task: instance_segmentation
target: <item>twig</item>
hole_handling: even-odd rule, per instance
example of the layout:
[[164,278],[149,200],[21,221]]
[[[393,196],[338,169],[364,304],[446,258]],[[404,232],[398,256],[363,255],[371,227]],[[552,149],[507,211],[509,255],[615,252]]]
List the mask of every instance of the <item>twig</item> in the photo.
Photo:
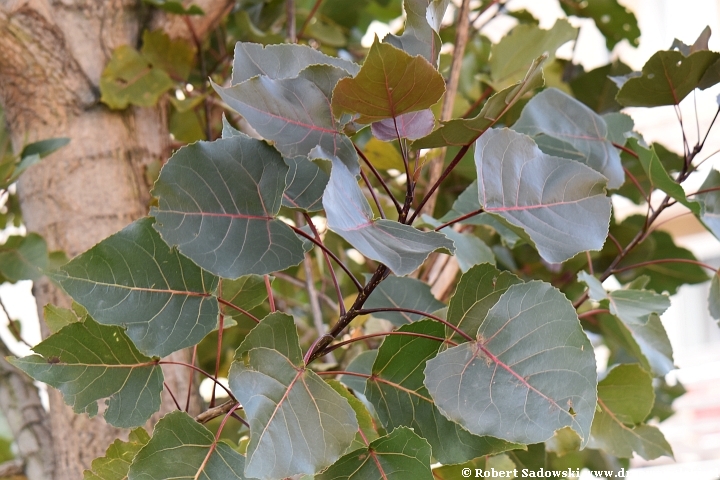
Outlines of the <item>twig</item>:
[[467,219],[480,214],[484,212],[483,208],[474,211],[456,218],[445,223],[435,228],[434,231],[438,231],[449,226]]
[[346,265],[330,250],[320,241],[308,234],[302,230],[296,227],[291,226],[291,227],[295,233],[307,239],[316,245],[320,248],[326,253],[341,267],[350,278],[358,289],[360,291],[364,288],[355,277]]
[[8,323],[8,327],[17,341],[31,348],[33,347],[28,342],[24,340],[8,312],[1,298],[0,299],[0,307],[6,316]]
[[389,187],[380,174],[377,170],[367,158],[363,152],[359,149],[357,145],[353,144],[354,147],[359,156],[373,173],[394,204],[397,210],[398,214],[400,214],[402,209],[401,205],[394,196],[390,190]]
[[376,205],[382,219],[386,219],[386,216],[382,206],[375,192],[373,187],[364,171],[363,171],[361,167],[360,172],[361,177],[365,183]]
[[216,394],[216,386],[218,382],[218,378],[222,354],[222,342],[224,326],[224,316],[221,312],[219,316],[218,337],[216,353],[216,362],[214,375],[214,379],[215,383],[213,386],[211,398],[209,406],[211,408],[215,406]]
[[252,320],[256,323],[260,323],[260,319],[259,319],[255,316],[247,311],[241,308],[222,298],[218,297],[217,299],[219,303],[220,303],[236,310],[240,312]]
[[618,273],[637,268],[650,265],[666,263],[682,263],[693,264],[705,268],[714,272],[719,270],[710,265],[696,260],[688,259],[683,259],[677,258],[675,259],[657,259],[649,261],[643,262],[628,266],[620,268],[616,268],[612,270],[612,274]]
[[[343,300],[342,292],[336,275],[329,257],[323,249],[323,255],[335,289],[338,300],[339,312],[342,317],[346,312]],[[322,243],[322,239],[313,222],[309,215],[307,213],[303,213],[305,221],[310,228],[318,242]],[[323,334],[326,332],[318,330]],[[312,270],[310,269],[309,273],[312,274]],[[319,325],[323,325],[321,320]],[[319,303],[317,307],[319,310]],[[311,275],[309,278],[312,279]]]
[[208,422],[213,419],[226,414],[238,403],[234,400],[229,400],[224,403],[213,408],[211,408],[200,414],[195,417],[195,420],[199,423],[203,424]]
[[286,0],[286,14],[287,34],[287,38],[289,43],[297,43],[296,26],[296,17],[295,0]]
[[[192,387],[194,378],[194,374],[192,370],[189,372],[188,385],[186,400],[185,411],[186,413],[189,409],[190,401],[191,401]],[[194,365],[196,361],[197,351],[197,344],[193,347],[193,351],[191,359],[191,364]],[[183,410],[179,407],[178,408],[179,410]]]
[[273,313],[276,311],[276,307],[270,279],[268,274],[264,275],[264,280],[268,297],[269,302],[270,312]]
[[205,134],[208,141],[212,141],[212,131],[210,125],[210,110],[209,101],[207,93],[207,79],[208,79],[206,62],[204,56],[202,48],[202,43],[190,19],[187,15],[183,15],[183,19],[187,26],[196,49],[201,71],[201,82],[200,87],[203,98],[203,105],[205,116]]
[[213,378],[213,376],[204,370],[191,364],[166,360],[160,360],[155,363],[161,365],[177,365],[186,367],[196,371],[204,375],[208,378],[214,381],[215,384],[219,386],[225,390],[229,397],[235,399],[231,391],[221,383]]
[[301,27],[297,35],[298,38],[303,38],[303,35],[312,18],[314,17],[318,9],[322,2],[322,0],[316,0],[316,1],[311,10],[308,16]]
[[[167,382],[163,381],[164,389],[168,392],[172,399],[178,410],[182,411],[182,409],[180,405],[172,391],[168,385]],[[184,410],[187,411],[187,410],[188,409]]]

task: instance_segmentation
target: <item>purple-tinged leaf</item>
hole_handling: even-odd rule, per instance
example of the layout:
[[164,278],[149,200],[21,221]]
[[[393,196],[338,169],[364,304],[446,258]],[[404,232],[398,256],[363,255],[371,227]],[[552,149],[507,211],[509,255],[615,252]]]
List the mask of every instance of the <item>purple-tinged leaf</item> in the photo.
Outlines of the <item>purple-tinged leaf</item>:
[[371,129],[374,136],[380,140],[385,141],[390,141],[397,140],[399,137],[414,140],[424,137],[430,133],[434,127],[435,123],[435,119],[431,110],[427,109],[401,115],[395,118],[386,119],[372,124]]
[[545,282],[534,281],[524,284],[510,286],[488,313],[477,331],[477,340],[448,349],[427,362],[425,385],[443,415],[477,435],[488,435],[519,443],[530,444],[549,440],[557,429],[569,426],[579,434],[586,446],[597,400],[597,375],[593,349],[581,326],[574,308],[562,293]]
[[226,278],[237,278],[244,275],[272,273],[300,263],[304,257],[302,242],[286,224],[274,218],[280,209],[288,168],[279,153],[264,142],[242,135],[210,142],[200,142],[184,147],[174,154],[163,168],[153,191],[160,205],[151,211],[156,219],[155,227],[170,245],[178,245],[179,251],[207,270]]
[[330,65],[343,69],[349,74],[354,76],[360,70],[360,66],[350,61],[335,57],[329,56],[308,46],[292,44],[270,45],[265,46],[256,43],[238,42],[235,47],[233,64],[232,85],[236,85],[259,75],[278,80],[297,77],[301,71],[312,65]]
[[376,39],[359,73],[353,78],[344,78],[338,82],[332,97],[332,111],[338,118],[345,114],[361,114],[355,121],[365,124],[396,117],[411,112],[429,108],[441,98],[445,90],[444,79],[427,60],[418,56],[414,57],[390,45],[381,43]]
[[478,191],[480,203],[486,212],[498,215],[514,226],[522,228],[534,243],[543,259],[551,263],[560,263],[583,251],[601,249],[607,236],[611,210],[610,200],[605,193],[606,177],[579,162],[544,154],[529,137],[507,129],[487,131],[476,143],[475,160],[478,176]]
[[328,227],[343,238],[365,256],[384,264],[398,276],[404,276],[416,270],[425,260],[430,253],[437,250],[444,250],[449,253],[453,253],[455,249],[453,243],[445,235],[435,232],[423,232],[408,225],[386,219],[374,220],[372,209],[363,194],[353,174],[338,160],[334,159],[329,183],[323,196],[323,205],[326,212]]
[[[534,96],[525,106],[519,119],[512,127],[515,131],[539,138],[547,137],[560,140],[572,146],[581,155],[578,160],[604,175],[608,178],[608,188],[617,189],[624,183],[625,177],[618,150],[613,145],[609,137],[608,126],[603,118],[578,101],[557,89],[550,88]],[[556,156],[565,157],[562,150],[542,147],[543,152]]]
[[[333,117],[329,98],[317,84],[301,75],[295,78],[275,80],[264,76],[255,77],[240,84],[225,88],[213,85],[221,97],[229,106],[242,115],[249,124],[264,138],[273,142],[274,146],[286,157],[307,156],[312,149],[318,146],[342,160],[352,172],[357,173],[359,169],[357,154],[349,138],[340,132],[341,126]],[[302,71],[314,78],[316,71]]]

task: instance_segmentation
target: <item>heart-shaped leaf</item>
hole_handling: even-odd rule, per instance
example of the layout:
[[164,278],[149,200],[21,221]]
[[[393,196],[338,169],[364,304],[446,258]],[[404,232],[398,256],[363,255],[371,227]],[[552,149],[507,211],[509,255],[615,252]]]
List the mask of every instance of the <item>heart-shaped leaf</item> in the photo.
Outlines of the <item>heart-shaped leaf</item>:
[[535,244],[542,258],[551,263],[560,263],[583,251],[601,249],[607,236],[611,210],[610,200],[605,194],[606,177],[579,162],[544,154],[530,138],[507,129],[487,131],[476,143],[475,160],[478,176],[478,188],[480,203],[486,212],[497,214],[511,224],[523,229]]
[[345,455],[321,474],[316,476],[315,480],[403,480],[409,478],[420,480],[433,480],[433,475],[430,468],[430,458],[431,448],[427,441],[420,437],[409,428],[397,428],[387,435],[369,443],[366,448],[356,450]]
[[272,273],[300,263],[304,257],[302,242],[286,224],[274,218],[280,209],[288,167],[278,153],[264,142],[241,135],[209,142],[200,142],[180,148],[164,166],[153,190],[160,205],[151,212],[156,218],[155,227],[169,244],[178,246],[180,251],[202,267],[218,275],[229,278],[237,278],[244,275]]
[[[417,279],[389,276],[378,285],[365,302],[364,307],[369,309],[382,308],[406,308],[431,313],[445,307],[444,304],[435,299],[428,284]],[[398,326],[421,319],[421,315],[404,312],[375,312],[373,316],[385,319]]]
[[651,107],[665,105],[677,105],[693,90],[699,87],[702,79],[707,70],[720,58],[720,53],[704,50],[693,52],[687,57],[678,51],[660,51],[654,54],[644,65],[640,74],[636,72],[619,79],[621,86],[616,98],[618,102],[624,106]]
[[648,461],[664,455],[672,456],[672,450],[660,430],[656,427],[643,424],[652,409],[655,397],[652,384],[652,377],[637,365],[626,364],[614,367],[598,385],[598,404],[600,408],[594,419],[591,432],[592,438],[591,443],[594,448],[600,448],[617,457],[628,458],[635,452]]
[[408,225],[386,219],[374,220],[373,213],[354,176],[342,163],[334,159],[329,182],[323,197],[323,205],[326,212],[328,228],[342,237],[365,256],[384,264],[399,276],[407,275],[417,269],[425,260],[431,252],[442,249],[450,253],[454,252],[454,244],[442,234],[435,232],[423,232]]
[[[490,455],[520,446],[491,437],[473,435],[460,426],[441,415],[423,383],[424,377],[423,371],[428,360],[436,356],[442,345],[441,341],[407,335],[387,336],[379,350],[372,368],[372,376],[367,379],[365,394],[376,410],[380,419],[387,430],[404,426],[410,427],[429,442],[432,447],[433,456],[438,462],[446,464],[455,464],[464,462],[482,455]],[[437,321],[425,320],[401,327],[397,331],[415,333],[443,338],[445,327]]]
[[331,65],[342,69],[354,76],[360,70],[360,66],[352,62],[335,57],[328,56],[320,51],[304,45],[291,44],[273,45],[265,46],[257,43],[239,42],[235,46],[233,64],[232,85],[236,85],[257,76],[262,75],[275,80],[286,79],[297,77],[300,72],[311,65]]
[[541,54],[532,63],[524,78],[519,82],[507,87],[490,97],[476,117],[468,119],[455,119],[447,122],[443,122],[441,127],[429,135],[413,143],[413,148],[431,148],[455,145],[460,146],[469,145],[491,127],[527,92],[540,87],[545,83],[541,67],[547,57]]
[[236,354],[238,359],[232,365],[229,375],[230,388],[243,406],[250,425],[251,438],[247,448],[246,475],[251,478],[268,479],[283,478],[302,473],[312,475],[334,463],[346,450],[354,439],[358,426],[354,411],[345,399],[304,364],[294,323],[291,316],[276,314],[266,318],[250,333]]
[[185,412],[175,411],[164,416],[155,426],[152,438],[136,455],[130,468],[128,480],[158,480],[181,479],[212,480],[220,479],[227,480],[246,480],[243,472],[245,465],[245,458],[225,442],[217,440],[209,430],[197,422]]
[[141,448],[147,444],[151,436],[141,427],[130,432],[129,437],[127,442],[117,439],[109,446],[104,457],[97,458],[91,462],[91,469],[84,471],[83,480],[126,480],[130,466],[134,458]]
[[[546,136],[566,142],[580,153],[580,161],[606,176],[608,180],[608,188],[617,189],[624,183],[625,177],[619,154],[609,138],[610,132],[603,118],[578,101],[557,89],[550,88],[534,96],[523,109],[521,116],[512,127],[515,131],[539,138]],[[562,151],[542,148],[543,152],[552,155],[563,157]]]
[[218,304],[212,296],[218,284],[218,278],[208,273],[167,245],[153,228],[153,218],[143,218],[104,240],[88,251],[75,258],[52,275],[69,295],[85,308],[100,324],[121,326],[127,329],[127,334],[143,354],[162,357],[182,348],[196,344],[217,326]]
[[341,159],[356,174],[359,170],[357,154],[349,138],[340,131],[342,125],[335,120],[332,114],[329,97],[322,89],[306,76],[314,77],[313,72],[305,70],[297,77],[277,80],[264,76],[254,77],[242,83],[226,88],[212,84],[220,96],[230,107],[242,115],[246,120],[262,137],[273,142],[275,147],[286,157],[306,156],[317,146]]
[[363,124],[371,123],[386,119],[397,117],[403,114],[428,108],[437,102],[446,90],[442,75],[425,59],[418,56],[414,57],[391,45],[381,43],[376,39],[359,73],[353,78],[345,78],[339,81],[332,96],[332,109],[336,117],[346,114],[360,114],[356,121]]
[[[100,325],[89,317],[82,322],[72,323],[32,348],[38,354],[19,359],[11,358],[11,363],[32,377],[60,390],[66,403],[77,413],[88,413],[91,417],[98,413],[98,400],[109,397],[104,417],[109,424],[123,428],[137,427],[145,423],[160,407],[163,376],[161,368],[156,362],[140,353],[120,327]],[[107,345],[113,345],[112,351]]]
[[435,124],[435,118],[431,110],[427,109],[401,115],[397,117],[383,120],[376,122],[371,125],[372,134],[378,139],[384,141],[391,141],[403,138],[414,140],[424,137],[432,132]]
[[427,363],[425,385],[443,415],[477,435],[488,435],[523,444],[542,442],[551,438],[556,430],[570,425],[583,439],[583,446],[587,443],[596,403],[596,367],[593,349],[581,327],[575,310],[563,294],[546,283],[534,281],[524,284],[510,286],[488,313],[477,333],[477,340],[454,347],[440,353]]

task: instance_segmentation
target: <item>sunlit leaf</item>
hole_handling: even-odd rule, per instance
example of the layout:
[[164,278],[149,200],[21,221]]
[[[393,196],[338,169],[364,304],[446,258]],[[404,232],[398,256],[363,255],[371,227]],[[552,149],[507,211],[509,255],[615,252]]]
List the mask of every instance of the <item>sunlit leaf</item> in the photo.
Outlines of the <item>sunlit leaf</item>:
[[321,474],[316,476],[315,480],[374,480],[378,479],[389,480],[403,480],[409,478],[420,480],[434,480],[430,468],[430,458],[431,448],[427,441],[416,434],[412,429],[402,427],[394,430],[389,434],[369,443],[366,448],[353,451],[344,456]]
[[259,75],[263,75],[275,80],[286,79],[297,77],[300,72],[311,65],[330,65],[343,69],[353,76],[360,70],[360,66],[352,62],[328,55],[307,46],[294,44],[272,45],[265,46],[255,43],[238,42],[235,47],[233,65],[232,85],[236,85]]
[[153,228],[153,218],[145,218],[135,222],[74,259],[52,275],[69,295],[86,308],[99,323],[127,328],[127,334],[144,354],[152,356],[165,356],[179,349],[196,344],[217,326],[218,306],[212,295],[217,286],[218,278],[209,274],[168,246]]
[[395,169],[399,171],[404,171],[404,165],[403,158],[394,145],[382,141],[371,137],[365,145],[363,149],[365,155],[373,166],[377,169],[382,170]]
[[600,408],[593,422],[591,433],[591,446],[602,449],[615,456],[629,458],[635,452],[648,461],[664,455],[672,456],[672,450],[659,429],[642,423],[650,413],[654,402],[654,395],[651,376],[637,365],[621,365],[612,369],[598,385],[598,404]]
[[630,77],[619,80],[622,84],[616,98],[619,103],[626,106],[651,107],[665,105],[677,105],[693,90],[698,87],[703,76],[710,66],[720,58],[720,53],[705,50],[694,52],[687,57],[678,51],[660,51],[654,54],[645,64],[640,75],[630,74]]
[[399,137],[414,140],[427,136],[433,130],[435,123],[435,118],[431,110],[427,109],[404,114],[397,117],[383,120],[372,124],[371,127],[373,135],[378,139],[384,141],[390,141],[397,140]]
[[526,93],[542,86],[544,82],[541,66],[546,59],[545,55],[539,55],[532,63],[524,78],[516,84],[509,86],[490,97],[476,117],[468,119],[456,119],[441,123],[442,126],[429,135],[413,143],[413,148],[429,148],[453,145],[460,146],[468,145],[473,142],[488,129],[492,126]]
[[140,449],[147,444],[151,437],[143,428],[138,428],[130,432],[128,441],[116,440],[108,447],[104,457],[97,458],[92,462],[90,470],[85,470],[83,480],[126,480],[133,459]]
[[637,46],[640,35],[637,19],[633,12],[615,0],[604,0],[582,1],[569,0],[560,3],[566,14],[593,19],[597,27],[605,37],[607,48],[611,51],[621,40],[626,39],[632,46]]
[[384,264],[399,276],[407,275],[418,268],[432,251],[443,250],[450,253],[454,252],[453,242],[442,234],[435,232],[423,232],[410,226],[394,221],[384,219],[374,220],[372,211],[355,178],[341,162],[334,159],[329,183],[323,197],[323,205],[327,215],[328,228],[342,237],[365,256]]
[[144,55],[128,45],[122,45],[114,50],[111,59],[104,69],[100,78],[100,90],[102,94],[101,100],[112,109],[123,109],[131,104],[143,107],[150,107],[156,104],[160,96],[173,86],[173,82],[167,73],[158,66],[152,65]]
[[48,303],[43,309],[43,317],[51,333],[56,333],[64,327],[72,323],[80,321],[80,319],[73,310],[62,308]]
[[376,40],[371,49],[359,73],[353,78],[344,78],[337,84],[332,97],[332,109],[336,117],[346,114],[361,114],[355,121],[365,124],[396,117],[406,113],[427,109],[438,101],[446,90],[442,76],[423,57],[413,57],[389,44],[383,44]]
[[190,41],[181,38],[171,39],[166,33],[161,30],[154,31],[145,31],[143,34],[143,45],[141,51],[143,55],[153,65],[163,70],[172,78],[176,80],[187,80],[196,59],[196,54],[195,49]]
[[354,439],[358,426],[355,413],[347,401],[313,372],[306,368],[302,358],[298,339],[292,317],[276,314],[265,319],[250,333],[238,351],[238,360],[233,363],[229,376],[230,388],[242,405],[250,425],[251,438],[247,450],[246,472],[247,477],[265,479],[282,478],[302,473],[311,475],[331,465],[344,453]]
[[601,249],[607,235],[611,209],[610,200],[605,194],[605,177],[579,162],[543,154],[530,138],[507,129],[487,131],[476,143],[475,159],[478,176],[478,189],[480,202],[486,212],[497,214],[512,224],[523,229],[533,241],[544,260],[553,263],[562,262],[583,251]]
[[33,348],[37,354],[19,359],[11,358],[10,362],[34,378],[60,390],[66,403],[77,413],[86,413],[94,417],[98,412],[98,400],[108,398],[104,418],[110,424],[118,427],[129,428],[142,425],[159,409],[163,384],[163,374],[160,366],[139,352],[120,327],[100,325],[89,317],[85,320],[68,325]]
[[302,242],[286,224],[274,218],[279,211],[288,168],[280,155],[264,142],[242,135],[210,142],[200,142],[180,148],[164,166],[152,194],[158,198],[159,206],[150,212],[156,217],[155,227],[169,244],[178,245],[179,251],[204,268],[222,277],[235,278],[250,274],[266,274],[299,264],[304,257]]
[[[608,188],[614,189],[620,187],[625,179],[619,153],[609,138],[610,133],[604,119],[584,105],[559,90],[553,88],[547,89],[533,97],[525,106],[520,117],[513,126],[513,130],[541,139],[545,136],[560,140],[569,144],[582,155],[578,160],[604,175],[608,180]],[[564,157],[561,150],[541,147],[544,153]]]
[[[407,308],[432,313],[446,306],[434,298],[428,284],[417,279],[391,276],[382,281],[368,298],[363,308]],[[404,312],[375,312],[373,316],[388,320],[395,325],[402,325],[424,318],[420,315]]]
[[[454,294],[450,301],[447,314],[447,321],[456,326],[461,330],[471,336],[475,335],[490,309],[497,303],[500,297],[511,285],[523,283],[518,277],[507,271],[502,272],[490,264],[482,264],[474,267],[462,275]],[[447,336],[453,335],[453,331],[447,330]],[[455,339],[461,338],[455,334]]]
[[[372,376],[367,381],[365,395],[375,408],[381,421],[388,431],[401,426],[407,426],[426,439],[432,447],[433,456],[437,461],[447,464],[461,463],[482,455],[494,454],[518,446],[492,437],[481,437],[470,434],[464,428],[442,416],[423,383],[425,365],[428,360],[435,357],[442,346],[442,342],[426,338],[401,335],[386,337],[378,353],[372,368]],[[398,331],[416,333],[443,338],[445,327],[437,321],[425,320],[401,327]]]
[[554,57],[556,50],[565,43],[576,38],[577,34],[577,29],[571,26],[567,20],[559,19],[550,30],[544,30],[535,25],[525,24],[518,25],[499,42],[492,47],[489,65],[494,89],[499,90],[521,80],[535,59],[547,52],[551,62]]
[[[275,147],[286,157],[306,156],[317,146],[341,159],[351,171],[357,173],[359,169],[357,155],[350,139],[340,131],[341,126],[333,117],[328,96],[312,81],[304,76],[302,71],[298,77],[277,80],[264,76],[254,77],[242,83],[226,88],[213,85],[220,96],[230,107],[242,115],[261,136],[273,142]],[[313,75],[311,70],[304,75]]]
[[155,426],[152,438],[136,455],[130,468],[128,480],[162,480],[179,479],[212,480],[220,479],[227,480],[246,480],[243,471],[246,459],[227,443],[217,440],[211,431],[197,422],[185,412],[175,411],[164,416]]
[[575,310],[564,295],[548,284],[536,281],[509,287],[489,312],[479,328],[476,341],[465,343],[442,352],[427,363],[425,384],[443,415],[477,435],[488,435],[524,444],[541,442],[551,438],[557,429],[570,425],[583,439],[583,446],[587,443],[596,403],[596,368],[593,350],[579,323]]

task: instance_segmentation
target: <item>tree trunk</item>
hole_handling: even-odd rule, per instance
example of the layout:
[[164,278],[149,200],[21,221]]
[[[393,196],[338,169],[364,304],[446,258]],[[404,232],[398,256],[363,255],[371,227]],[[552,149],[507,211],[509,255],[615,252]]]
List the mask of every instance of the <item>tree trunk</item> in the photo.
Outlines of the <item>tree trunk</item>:
[[[72,143],[23,174],[18,189],[25,224],[29,231],[41,233],[51,250],[62,249],[72,258],[146,213],[150,197],[144,175],[145,167],[151,160],[167,158],[169,137],[163,108],[145,109],[131,108],[121,112],[111,111],[99,102],[99,77],[114,48],[124,44],[136,45],[144,23],[167,27],[174,36],[187,36],[190,32],[178,33],[178,20],[150,19],[140,0],[3,0],[0,4],[0,96],[16,147],[28,142],[54,137],[69,137]],[[101,455],[114,438],[126,436],[127,432],[110,427],[99,417],[91,419],[84,415],[76,415],[64,403],[58,390],[50,389],[50,423],[54,453],[45,472],[54,472],[54,478],[44,473],[28,478],[67,480],[80,478],[93,459]],[[197,1],[209,14],[195,21],[195,35],[201,35],[228,10],[228,0]],[[47,279],[35,283],[34,291],[40,311],[47,302],[66,306],[70,301]],[[188,387],[189,372],[177,368],[165,369],[166,384],[183,400]],[[164,391],[161,414],[176,408]],[[189,352],[175,352],[175,360],[189,361]],[[200,397],[193,395],[196,414]]]

